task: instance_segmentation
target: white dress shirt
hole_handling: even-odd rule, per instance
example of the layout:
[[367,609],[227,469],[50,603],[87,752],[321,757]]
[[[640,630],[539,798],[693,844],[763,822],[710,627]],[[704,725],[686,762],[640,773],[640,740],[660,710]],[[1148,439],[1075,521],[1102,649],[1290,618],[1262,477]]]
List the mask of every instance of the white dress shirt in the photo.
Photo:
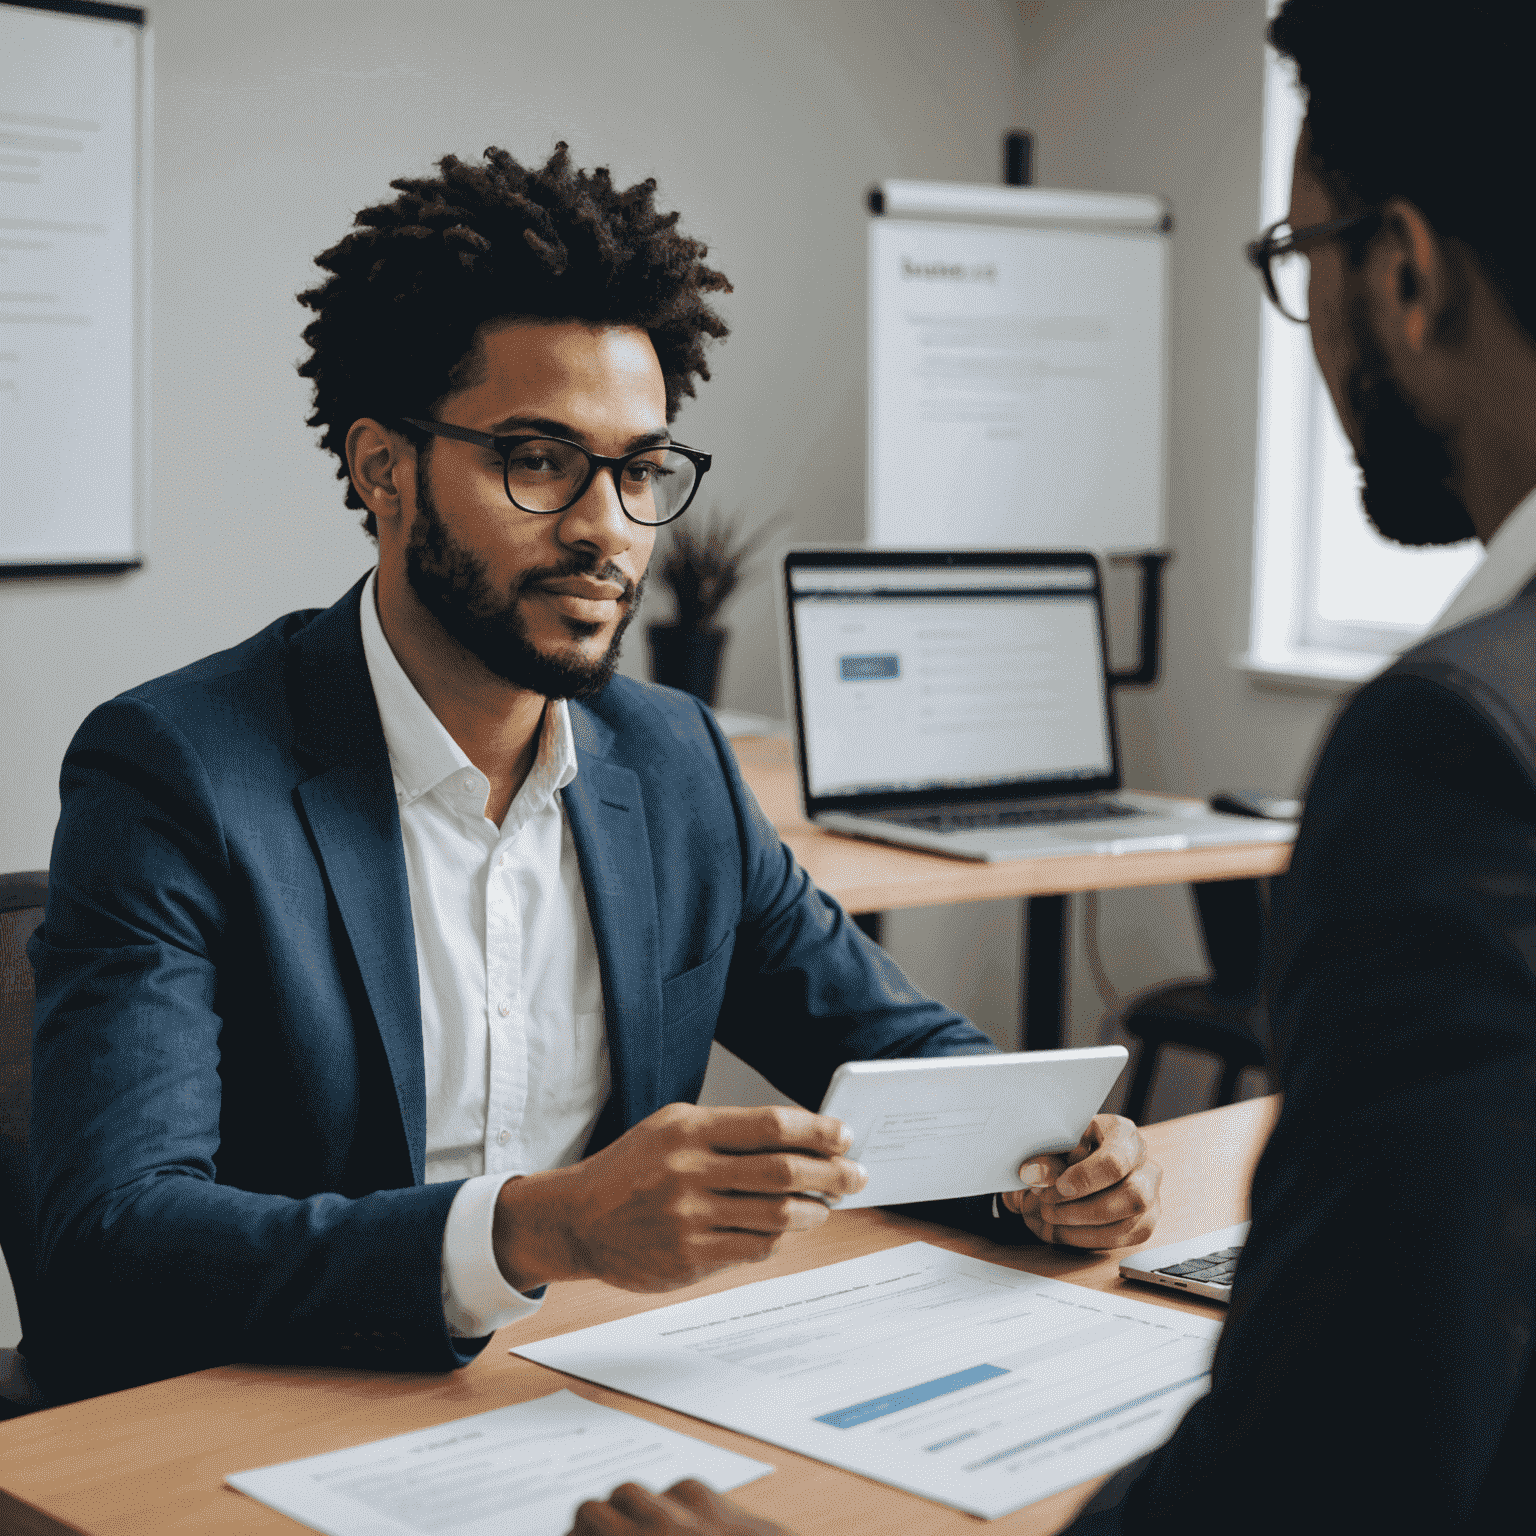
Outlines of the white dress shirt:
[[558,794],[578,773],[568,707],[563,700],[546,706],[536,759],[499,828],[484,815],[490,786],[418,693],[389,647],[376,613],[375,577],[370,575],[361,604],[362,640],[396,788],[417,954],[426,1078],[426,1182],[465,1179],[447,1217],[442,1256],[444,1314],[451,1334],[475,1338],[537,1309],[539,1303],[508,1286],[495,1262],[490,1240],[495,1197],[508,1177],[577,1162],[610,1092],[610,1073],[598,959],[572,835]]
[[1426,633],[1440,633],[1509,603],[1536,574],[1536,489],[1532,490],[1510,513],[1487,544],[1483,562],[1470,573]]

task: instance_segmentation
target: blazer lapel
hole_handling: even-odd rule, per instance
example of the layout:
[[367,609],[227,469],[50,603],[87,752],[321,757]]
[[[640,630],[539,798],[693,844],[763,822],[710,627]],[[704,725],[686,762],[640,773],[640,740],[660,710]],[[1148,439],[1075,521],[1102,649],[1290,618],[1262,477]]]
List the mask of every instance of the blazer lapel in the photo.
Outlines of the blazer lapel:
[[589,1151],[600,1147],[659,1107],[662,1042],[661,984],[655,885],[639,779],[632,771],[607,762],[582,744],[603,727],[578,706],[571,709],[577,740],[578,776],[561,792],[572,830],[601,968],[613,1085],[611,1096],[589,1143]]
[[415,941],[403,847],[390,763],[363,651],[359,621],[361,583],[298,634],[290,651],[289,684],[296,725],[296,752],[316,772],[297,787],[296,795],[341,918],[387,1056],[416,1184],[424,1182],[425,1138],[425,1075]]

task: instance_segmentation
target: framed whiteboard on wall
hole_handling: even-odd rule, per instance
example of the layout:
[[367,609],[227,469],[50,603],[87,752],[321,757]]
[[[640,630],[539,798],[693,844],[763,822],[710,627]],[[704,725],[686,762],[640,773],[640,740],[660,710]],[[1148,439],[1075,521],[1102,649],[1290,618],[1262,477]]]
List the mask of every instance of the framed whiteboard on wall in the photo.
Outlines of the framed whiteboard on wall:
[[872,192],[869,237],[870,366],[867,539],[880,546],[1028,547],[1136,551],[1165,544],[1167,259],[1169,212],[1160,198],[941,183],[886,182]]
[[142,564],[148,498],[147,209],[149,40],[141,8],[76,0],[0,0],[0,574],[23,575],[116,572]]

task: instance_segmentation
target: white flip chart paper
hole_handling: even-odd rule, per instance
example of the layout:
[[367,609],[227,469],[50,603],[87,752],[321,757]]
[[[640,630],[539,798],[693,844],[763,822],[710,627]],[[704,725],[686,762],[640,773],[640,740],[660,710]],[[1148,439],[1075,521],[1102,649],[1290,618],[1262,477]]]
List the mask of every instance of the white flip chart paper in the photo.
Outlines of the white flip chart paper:
[[1190,1404],[1206,1391],[1218,1322],[1020,1272],[915,1242],[866,1257],[755,1284],[519,1347],[512,1353],[831,1463],[985,1518],[995,1518],[1120,1466],[1162,1443]]
[[1163,544],[1166,416],[1166,209],[1159,199],[1042,189],[887,182],[883,214],[869,224],[869,458],[867,538],[874,545],[1140,549]]
[[688,1476],[724,1492],[775,1470],[771,1467],[564,1391],[354,1448],[228,1476],[227,1484],[328,1536],[508,1536],[567,1536],[577,1506],[588,1498],[605,1498],[619,1484],[633,1480],[657,1492]]

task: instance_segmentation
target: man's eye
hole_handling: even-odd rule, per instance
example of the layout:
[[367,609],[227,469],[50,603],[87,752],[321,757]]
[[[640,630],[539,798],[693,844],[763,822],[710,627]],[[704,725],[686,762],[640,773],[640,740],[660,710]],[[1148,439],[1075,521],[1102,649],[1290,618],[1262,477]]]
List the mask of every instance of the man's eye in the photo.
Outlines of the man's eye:
[[633,461],[626,466],[626,479],[638,487],[658,482],[671,476],[674,472],[662,464],[650,461]]
[[560,468],[551,456],[543,452],[529,451],[511,456],[508,462],[509,469],[515,474],[530,474],[535,475],[557,473]]

